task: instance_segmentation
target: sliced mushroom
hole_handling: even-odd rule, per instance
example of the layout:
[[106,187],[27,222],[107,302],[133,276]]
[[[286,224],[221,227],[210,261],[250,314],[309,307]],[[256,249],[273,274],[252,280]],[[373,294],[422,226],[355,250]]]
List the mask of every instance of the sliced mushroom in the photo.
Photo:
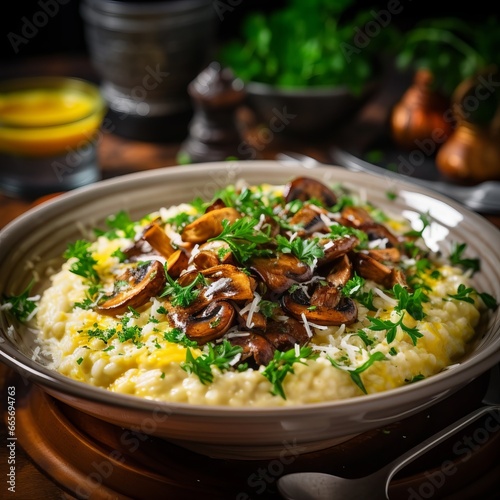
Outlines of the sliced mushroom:
[[194,243],[202,243],[213,237],[218,235],[223,231],[222,221],[227,220],[230,224],[241,217],[241,214],[235,209],[231,207],[225,207],[223,208],[215,209],[208,212],[184,227],[181,234],[183,241]]
[[199,284],[199,294],[193,303],[184,310],[189,314],[193,314],[205,308],[209,303],[222,300],[230,300],[243,303],[253,299],[254,282],[247,274],[241,271],[235,266],[227,264],[222,264],[205,270],[199,271],[195,269],[182,274],[177,280],[178,284],[185,287],[191,284],[201,273],[205,279],[205,284]]
[[342,324],[350,325],[357,320],[357,307],[353,300],[345,297],[341,298],[336,308],[332,308],[323,306],[314,306],[312,307],[307,297],[302,293],[294,293],[293,295],[287,294],[283,296],[282,303],[285,310],[297,320],[303,320],[303,316],[312,323],[325,326],[334,325],[338,326]]
[[159,261],[153,260],[146,264],[131,268],[129,268],[117,278],[117,282],[121,284],[127,283],[127,286],[120,286],[114,294],[96,307],[97,312],[113,316],[123,314],[128,311],[129,306],[136,309],[148,302],[150,298],[155,296],[160,293],[166,283],[166,278],[163,266]]
[[359,243],[359,239],[353,235],[347,235],[342,237],[333,239],[324,239],[320,240],[320,244],[323,246],[324,252],[324,256],[319,258],[317,263],[318,267],[322,266],[327,263],[331,262],[353,250]]
[[389,284],[389,288],[391,288],[395,285],[398,284],[405,288],[409,287],[407,282],[406,277],[402,270],[397,268],[393,268],[391,271],[391,276]]
[[328,229],[319,212],[307,205],[305,205],[290,218],[289,224],[293,226],[298,226],[297,232],[299,236],[309,235],[315,232],[319,232]]
[[386,288],[390,290],[397,282],[403,286],[407,286],[404,273],[399,269],[390,266],[380,262],[368,254],[359,252],[360,253],[354,253],[352,257],[354,267],[357,273],[365,279],[372,280]]
[[199,250],[192,258],[191,262],[197,270],[201,270],[210,268],[220,264],[230,264],[235,265],[236,263],[229,246],[225,241],[216,240],[215,241],[207,242],[200,245]]
[[400,241],[387,227],[381,224],[374,221],[372,222],[367,222],[360,225],[359,229],[363,231],[367,234],[370,241],[387,239],[387,246],[394,247],[399,247]]
[[258,312],[254,312],[251,317],[250,324],[248,324],[249,312],[245,312],[243,313],[239,313],[239,320],[240,326],[248,329],[257,331],[262,332],[266,331],[267,323],[266,317],[262,313]]
[[310,340],[304,325],[299,321],[292,317],[291,317],[283,321],[269,321],[266,329],[265,336],[274,346],[277,349],[281,351],[285,351],[293,348],[297,344],[304,347]]
[[342,209],[341,214],[341,218],[338,222],[346,226],[359,228],[363,224],[370,222],[375,222],[371,216],[364,208],[356,206],[347,206]]
[[218,198],[213,202],[213,203],[206,208],[205,213],[207,213],[214,210],[224,208],[226,207],[226,205],[222,199]]
[[339,288],[344,286],[353,276],[353,266],[351,261],[346,254],[337,259],[333,264],[328,275],[327,274],[326,281],[329,283]]
[[186,268],[188,264],[189,260],[188,254],[182,249],[178,249],[171,254],[167,259],[166,266],[167,271],[169,276],[174,279],[177,279],[180,275]]
[[368,254],[380,262],[391,262],[396,263],[400,261],[401,255],[400,251],[394,247],[390,247],[383,249],[372,249],[368,250]]
[[150,244],[146,241],[142,239],[137,239],[139,240],[135,241],[123,250],[126,260],[131,262],[139,260],[145,255],[159,255],[157,251],[152,248]]
[[148,242],[151,246],[154,249],[161,255],[166,258],[169,258],[176,250],[172,245],[170,239],[163,229],[156,223],[152,223],[143,230],[142,239]]
[[278,253],[275,257],[258,257],[251,259],[249,266],[252,271],[258,274],[270,291],[277,294],[281,294],[294,284],[309,280],[312,276],[312,271],[310,267],[293,255],[289,254]]
[[226,333],[228,329],[232,326],[235,315],[235,311],[232,305],[224,301],[217,301],[209,304],[200,314],[194,315],[174,315],[170,316],[174,321],[174,326],[183,330],[188,338],[197,342],[201,345],[219,338]]
[[400,241],[387,227],[380,223],[375,221],[365,209],[361,207],[350,206],[342,209],[340,223],[349,227],[354,227],[363,231],[368,235],[368,239],[371,241],[379,239],[387,239],[390,246],[398,247]]
[[297,200],[306,201],[312,199],[317,199],[326,207],[330,207],[336,204],[337,200],[337,197],[333,191],[321,182],[315,179],[307,177],[298,177],[286,185],[284,193],[286,202]]
[[240,362],[244,362],[253,361],[256,366],[263,365],[267,365],[273,359],[275,348],[271,342],[262,335],[251,332],[250,331],[249,334],[244,336],[234,336],[229,339],[232,345],[242,347],[243,350]]
[[362,277],[368,280],[371,280],[384,286],[390,280],[391,272],[391,268],[375,259],[366,253],[358,252],[354,252],[351,257],[355,271]]
[[314,307],[335,308],[339,303],[342,296],[341,293],[337,287],[329,283],[325,285],[321,285],[316,287],[311,297],[310,302],[310,306]]

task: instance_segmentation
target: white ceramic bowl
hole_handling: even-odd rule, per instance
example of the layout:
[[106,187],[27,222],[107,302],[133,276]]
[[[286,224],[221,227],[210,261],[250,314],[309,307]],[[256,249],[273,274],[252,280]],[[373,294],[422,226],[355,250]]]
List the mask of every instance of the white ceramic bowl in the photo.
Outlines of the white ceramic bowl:
[[[21,373],[27,380],[40,386],[54,397],[82,411],[126,428],[132,428],[159,436],[201,453],[215,457],[236,458],[276,458],[286,446],[293,445],[300,453],[323,449],[364,431],[384,426],[420,411],[451,394],[493,366],[500,358],[500,310],[492,314],[485,332],[467,357],[456,367],[415,383],[383,393],[328,403],[282,408],[233,408],[161,403],[106,391],[67,378],[32,360],[34,345],[20,328],[14,336],[8,334],[9,319],[4,312],[0,317],[0,359]],[[48,262],[56,264],[68,242],[81,237],[80,227],[94,228],[108,215],[123,208],[138,217],[163,206],[191,200],[197,196],[208,198],[217,190],[241,178],[253,183],[264,182],[283,183],[298,175],[309,175],[327,182],[339,182],[357,191],[362,190],[375,205],[412,214],[429,212],[433,220],[429,246],[449,249],[450,241],[467,242],[469,254],[481,257],[482,271],[474,276],[474,287],[500,298],[500,231],[483,218],[442,196],[410,184],[331,166],[322,166],[307,170],[295,164],[266,161],[198,164],[194,166],[173,167],[124,176],[72,191],[29,211],[0,231],[0,295],[18,293],[30,282],[34,268],[41,273]],[[385,194],[389,189],[398,193],[396,201],[389,201]]]

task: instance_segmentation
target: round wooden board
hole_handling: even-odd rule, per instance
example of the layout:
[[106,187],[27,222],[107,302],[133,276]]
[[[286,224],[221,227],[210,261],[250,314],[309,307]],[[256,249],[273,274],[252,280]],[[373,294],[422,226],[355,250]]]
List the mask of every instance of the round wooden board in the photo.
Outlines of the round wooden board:
[[[314,453],[300,454],[300,444],[285,443],[281,456],[271,460],[222,460],[203,456],[142,432],[121,428],[76,410],[52,398],[37,386],[23,384],[14,374],[9,384],[17,388],[17,417],[16,430],[19,444],[37,466],[63,491],[74,497],[101,500],[113,500],[162,498],[180,500],[199,498],[218,500],[280,499],[276,484],[281,475],[298,471],[322,471],[350,477],[358,477],[376,470],[434,432],[479,406],[487,383],[487,375],[480,377],[461,390],[426,411],[387,427],[367,432],[334,447]],[[391,499],[451,498],[455,499],[492,498],[500,485],[500,426],[487,425],[480,420],[402,470],[390,484]]]

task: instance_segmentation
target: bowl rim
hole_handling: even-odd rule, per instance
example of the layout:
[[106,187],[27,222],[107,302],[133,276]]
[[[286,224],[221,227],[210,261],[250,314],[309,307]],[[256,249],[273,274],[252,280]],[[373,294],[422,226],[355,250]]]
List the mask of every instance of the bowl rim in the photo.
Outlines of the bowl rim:
[[346,85],[329,86],[293,87],[283,87],[262,82],[252,81],[243,83],[248,95],[254,96],[271,97],[276,96],[290,98],[325,98],[340,97],[348,95],[355,97],[362,97],[369,90],[376,85],[377,81],[368,82],[360,93],[356,94]]
[[[381,404],[389,404],[398,395],[408,403],[423,397],[429,386],[433,387],[432,394],[436,396],[456,390],[483,373],[500,361],[500,335],[494,340],[495,349],[479,352],[465,370],[451,367],[433,376],[419,382],[381,392],[346,399],[300,405],[269,407],[239,407],[156,401],[114,392],[71,379],[37,362],[21,352],[5,338],[6,334],[0,324],[0,360],[20,372],[22,376],[33,382],[69,396],[116,407],[142,411],[154,411],[161,407],[178,415],[239,417],[258,416],[262,417],[281,416],[302,416],[326,410],[344,412],[348,409],[357,412],[366,412],[372,409],[380,408]],[[248,160],[200,163],[195,165],[166,167],[143,172],[137,172],[99,181],[94,184],[81,187],[52,198],[30,209],[0,229],[0,257],[5,240],[15,237],[27,225],[32,225],[32,217],[40,224],[44,217],[59,213],[76,202],[88,202],[105,194],[111,195],[119,193],[124,186],[134,185],[136,189],[154,183],[167,176],[193,176],[207,172],[209,168],[226,170],[230,164],[243,165],[242,175],[246,168],[250,170],[261,169],[263,174],[273,165],[290,166],[291,170],[286,171],[288,176],[301,172],[305,175],[311,174],[311,169],[293,162],[281,162],[270,160]],[[398,188],[415,192],[446,203],[468,217],[475,225],[495,232],[493,237],[500,243],[500,231],[491,222],[443,195],[426,188],[414,185],[405,180],[397,180]],[[318,172],[331,173],[336,169],[349,177],[371,179],[379,176],[362,172],[352,172],[336,165],[323,164],[315,168]],[[495,330],[500,330],[500,321],[496,321]]]

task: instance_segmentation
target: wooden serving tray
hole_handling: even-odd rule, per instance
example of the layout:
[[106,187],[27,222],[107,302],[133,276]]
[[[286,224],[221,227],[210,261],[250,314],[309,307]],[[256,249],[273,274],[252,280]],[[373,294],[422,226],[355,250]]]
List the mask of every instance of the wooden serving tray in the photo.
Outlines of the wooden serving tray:
[[[16,387],[16,423],[17,443],[61,491],[69,494],[69,498],[88,498],[97,500],[160,499],[191,500],[195,498],[219,500],[281,499],[275,482],[283,474],[298,471],[314,471],[329,472],[350,477],[358,477],[376,470],[436,431],[480,406],[488,379],[487,373],[451,396],[423,412],[387,427],[364,433],[334,447],[319,452],[297,455],[297,445],[289,444],[278,459],[267,460],[225,460],[206,457],[144,433],[147,428],[134,430],[124,429],[78,411],[54,399],[37,386],[24,384],[14,373],[8,383]],[[500,432],[479,420],[463,432],[458,434],[405,468],[395,477],[390,486],[391,499],[449,498],[453,499],[494,498],[500,484]]]

